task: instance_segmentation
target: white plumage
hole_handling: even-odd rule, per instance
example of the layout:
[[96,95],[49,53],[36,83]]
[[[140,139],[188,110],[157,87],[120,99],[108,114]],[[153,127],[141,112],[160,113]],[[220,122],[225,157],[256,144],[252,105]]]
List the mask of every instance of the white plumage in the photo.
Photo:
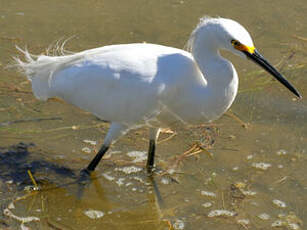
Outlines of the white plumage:
[[[224,113],[231,105],[237,93],[238,83],[237,74],[232,64],[227,60],[220,56],[219,49],[226,49],[243,57],[248,56],[247,51],[253,56],[254,48],[252,40],[248,32],[238,23],[229,19],[214,18],[203,18],[192,33],[188,43],[189,52],[179,49],[159,45],[142,43],[132,44],[111,45],[62,56],[34,56],[25,51],[26,63],[16,58],[18,65],[32,82],[32,90],[37,98],[43,100],[54,97],[58,97],[68,102],[94,114],[101,119],[110,121],[112,124],[103,145],[109,147],[118,137],[134,127],[145,124],[151,127],[150,139],[155,141],[158,136],[160,127],[171,126],[172,122],[179,120],[189,124],[199,124],[216,119]],[[93,170],[98,163],[88,170]],[[240,47],[235,42],[239,42]]]

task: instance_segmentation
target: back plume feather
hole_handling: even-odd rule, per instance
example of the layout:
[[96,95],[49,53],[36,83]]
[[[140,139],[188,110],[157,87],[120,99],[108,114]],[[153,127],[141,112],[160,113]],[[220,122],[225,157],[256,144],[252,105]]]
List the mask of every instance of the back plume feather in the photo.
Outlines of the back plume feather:
[[[14,57],[15,63],[12,67],[16,67],[32,82],[32,90],[36,98],[42,100],[46,100],[49,98],[54,96],[51,89],[51,84],[52,76],[58,71],[66,67],[76,61],[81,59],[82,55],[69,52],[64,49],[64,46],[67,40],[65,40],[61,45],[58,41],[54,46],[50,46],[46,51],[47,55],[34,55],[29,53],[27,49],[24,50],[17,46],[16,47],[24,56],[24,62],[18,57]],[[57,56],[50,56],[52,55],[59,55]]]

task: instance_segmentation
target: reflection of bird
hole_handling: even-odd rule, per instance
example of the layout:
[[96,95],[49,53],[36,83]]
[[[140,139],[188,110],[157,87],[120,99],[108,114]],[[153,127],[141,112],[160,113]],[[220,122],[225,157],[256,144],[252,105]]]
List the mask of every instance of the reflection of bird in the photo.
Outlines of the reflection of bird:
[[258,53],[248,32],[238,23],[229,19],[204,17],[192,33],[188,42],[189,52],[179,49],[153,44],[133,44],[113,45],[62,56],[34,56],[25,51],[26,63],[16,57],[17,64],[32,82],[32,87],[34,94],[38,99],[45,100],[53,97],[57,97],[92,113],[101,119],[110,121],[111,125],[102,147],[98,153],[86,169],[87,173],[93,171],[110,145],[129,130],[143,124],[150,126],[150,140],[147,164],[147,169],[150,173],[154,163],[155,143],[159,133],[159,128],[167,126],[176,119],[189,124],[198,124],[216,119],[222,115],[231,105],[237,93],[238,79],[236,71],[231,63],[220,55],[219,50],[226,49],[242,57],[250,59],[260,65],[297,96],[301,97],[297,90],[273,67]]

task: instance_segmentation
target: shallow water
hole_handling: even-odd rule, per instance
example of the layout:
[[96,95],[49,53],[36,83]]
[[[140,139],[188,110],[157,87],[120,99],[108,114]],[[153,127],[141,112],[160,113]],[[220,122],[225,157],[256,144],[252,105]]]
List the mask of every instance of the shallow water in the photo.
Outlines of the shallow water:
[[[30,84],[15,71],[4,68],[17,53],[14,45],[25,46],[33,53],[42,53],[53,41],[74,36],[66,45],[67,50],[77,51],[113,43],[150,42],[182,48],[201,16],[205,15],[229,17],[239,21],[250,31],[258,49],[269,60],[296,86],[303,96],[307,94],[307,60],[306,55],[307,29],[305,25],[307,8],[304,0],[269,2],[257,1],[236,3],[224,0],[212,1],[146,1],[142,0],[124,1],[33,1],[10,1],[0,0],[0,132],[0,208],[0,228],[16,229],[20,227],[22,221],[16,217],[38,216],[39,221],[31,221],[23,224],[32,229],[163,229],[208,229],[270,229],[280,223],[286,229],[304,229],[307,221],[306,207],[307,203],[306,195],[307,185],[306,177],[307,143],[306,121],[307,107],[306,99],[298,101],[284,88],[256,66],[230,54],[224,53],[234,64],[240,76],[240,91],[230,112],[206,128],[189,128],[179,125],[173,138],[157,145],[157,166],[164,171],[174,166],[175,159],[190,148],[195,142],[200,141],[208,147],[211,157],[205,151],[183,159],[172,175],[156,175],[152,181],[143,170],[145,161],[137,162],[126,154],[133,151],[147,151],[147,128],[133,131],[116,143],[111,152],[99,166],[92,184],[76,184],[80,169],[87,165],[94,155],[95,146],[83,140],[97,141],[98,149],[109,126],[91,115],[65,103],[36,101],[31,92]],[[41,188],[39,192],[26,190],[33,185],[27,173],[28,168]],[[211,217],[212,211],[221,209],[231,211],[219,217]],[[172,134],[163,133],[160,140]],[[16,145],[22,141],[28,145]]]

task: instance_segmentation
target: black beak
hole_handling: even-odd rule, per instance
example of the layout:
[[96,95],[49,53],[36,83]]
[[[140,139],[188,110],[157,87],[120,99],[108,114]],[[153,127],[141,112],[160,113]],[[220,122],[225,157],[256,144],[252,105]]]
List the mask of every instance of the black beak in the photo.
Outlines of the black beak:
[[279,81],[281,83],[286,87],[299,98],[301,99],[302,97],[298,91],[289,83],[287,79],[280,74],[262,55],[255,49],[253,53],[251,53],[247,51],[243,51],[249,59],[250,59],[259,65],[263,68]]

